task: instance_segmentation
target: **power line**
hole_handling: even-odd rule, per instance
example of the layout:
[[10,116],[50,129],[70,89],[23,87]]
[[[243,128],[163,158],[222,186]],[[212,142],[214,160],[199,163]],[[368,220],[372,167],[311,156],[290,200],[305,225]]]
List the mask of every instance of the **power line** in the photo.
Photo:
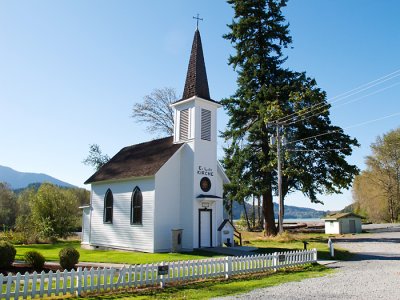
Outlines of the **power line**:
[[398,112],[396,113],[382,117],[367,121],[353,125],[346,127],[343,129],[347,129],[361,126],[369,124],[374,122],[379,121],[396,116],[400,115],[400,112]]
[[[357,127],[365,125],[379,121],[396,116],[400,115],[400,111],[396,113],[392,114],[382,117],[367,121],[353,125],[343,128],[344,129],[348,129]],[[341,131],[343,129],[337,129],[339,130],[334,130],[319,134],[305,138],[296,140],[294,141],[287,142],[287,144],[292,144],[298,142],[307,140],[318,137],[334,133]]]
[[[400,84],[400,82],[398,82],[391,85],[378,90],[368,94],[351,100],[334,107],[332,108],[337,108],[348,104],[356,102],[370,96],[381,92],[398,85]],[[298,120],[293,121],[289,123],[286,123],[285,126],[287,126],[303,121],[307,120],[315,116],[319,115],[327,110],[328,109],[323,109],[325,110],[320,111],[309,116],[304,117]]]
[[[356,94],[360,93],[373,87],[383,83],[396,77],[400,76],[400,69],[384,76],[362,85],[358,87],[346,92],[331,98],[327,100],[327,102],[316,104],[305,109],[301,112],[294,112],[286,116],[279,118],[274,121],[269,122],[271,123],[276,122],[281,123],[289,121],[294,115],[298,117],[309,113],[315,110],[323,108],[324,106],[328,106],[341,101]],[[335,102],[331,100],[337,99]]]
[[[375,86],[397,77],[400,76],[400,69],[398,69],[398,70],[382,77],[360,86],[347,92],[341,94],[332,98],[328,99],[327,102],[330,102],[331,100],[339,98],[339,99],[330,103],[325,103],[316,104],[307,108],[305,108],[303,112],[302,112],[297,116],[300,116],[317,109],[322,108],[320,107],[331,105],[338,102],[343,100],[358,93],[362,92],[371,88]],[[291,116],[298,114],[298,112],[294,112],[294,113],[288,115],[277,120],[277,122],[285,122],[289,120]]]
[[375,91],[360,97],[354,99],[344,103],[338,105],[333,108],[337,108],[345,105],[348,104],[356,102],[367,97],[381,92],[398,85],[400,84],[400,82],[398,82],[393,84]]
[[325,149],[285,149],[285,151],[294,152],[325,152],[336,151],[349,150],[353,149],[348,147],[349,148],[343,148]]

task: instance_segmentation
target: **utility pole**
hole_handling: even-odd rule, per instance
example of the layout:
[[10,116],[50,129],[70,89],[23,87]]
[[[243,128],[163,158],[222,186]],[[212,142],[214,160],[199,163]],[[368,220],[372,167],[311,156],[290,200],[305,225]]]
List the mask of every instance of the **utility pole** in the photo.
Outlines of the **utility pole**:
[[281,155],[281,143],[280,126],[281,125],[277,124],[277,133],[276,131],[277,137],[277,157],[278,177],[278,189],[279,205],[278,226],[278,231],[280,234],[284,232],[283,229],[283,205],[282,182],[282,176]]
[[283,202],[282,181],[282,160],[281,153],[282,139],[284,145],[286,142],[285,138],[281,136],[281,128],[283,128],[284,123],[279,123],[277,122],[275,123],[276,127],[276,137],[271,137],[271,143],[273,146],[276,142],[277,144],[277,154],[278,188],[279,207],[278,220],[278,231],[279,233],[283,233],[283,224],[284,206]]

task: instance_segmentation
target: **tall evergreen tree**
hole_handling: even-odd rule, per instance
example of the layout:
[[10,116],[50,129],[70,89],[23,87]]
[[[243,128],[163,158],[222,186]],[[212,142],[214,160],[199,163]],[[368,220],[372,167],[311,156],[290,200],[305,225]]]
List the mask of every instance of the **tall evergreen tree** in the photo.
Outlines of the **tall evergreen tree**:
[[292,191],[300,190],[313,202],[322,202],[317,199],[317,194],[330,193],[340,193],[341,189],[349,188],[355,176],[359,171],[355,165],[348,164],[345,158],[352,154],[352,147],[359,145],[356,139],[351,138],[345,134],[342,128],[332,125],[329,116],[329,105],[326,100],[326,94],[317,87],[314,79],[306,77],[305,73],[292,73],[288,89],[287,101],[283,109],[283,113],[292,117],[283,119],[282,125],[288,142],[285,148],[283,175],[283,196]]
[[[286,6],[286,0],[228,0],[235,10],[234,20],[229,26],[231,32],[223,36],[232,43],[237,52],[229,58],[229,63],[238,73],[238,88],[235,95],[221,101],[230,118],[227,128],[223,135],[229,145],[225,150],[225,156],[223,163],[232,181],[227,187],[227,198],[242,200],[252,195],[261,195],[263,200],[263,210],[266,235],[276,235],[273,205],[273,194],[276,189],[276,149],[269,144],[270,137],[275,135],[277,120],[284,120],[284,131],[289,141],[285,155],[283,186],[284,195],[293,190],[300,190],[314,202],[318,201],[316,194],[324,192],[339,192],[341,188],[348,188],[358,169],[345,161],[345,156],[351,154],[351,146],[358,145],[357,141],[344,134],[340,127],[332,126],[329,117],[329,106],[326,101],[326,94],[317,87],[315,80],[309,78],[303,73],[292,72],[282,66],[286,59],[282,51],[291,44],[288,26],[282,13],[282,8]],[[319,108],[307,114],[308,108],[317,106]],[[308,137],[319,135],[317,140]]]

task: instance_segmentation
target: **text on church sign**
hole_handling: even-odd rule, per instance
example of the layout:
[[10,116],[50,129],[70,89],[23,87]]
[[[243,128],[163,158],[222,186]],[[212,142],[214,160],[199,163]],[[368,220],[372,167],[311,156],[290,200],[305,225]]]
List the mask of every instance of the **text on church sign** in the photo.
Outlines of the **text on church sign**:
[[202,175],[209,176],[213,176],[213,172],[212,168],[202,167],[204,166],[199,166],[197,170],[197,174]]

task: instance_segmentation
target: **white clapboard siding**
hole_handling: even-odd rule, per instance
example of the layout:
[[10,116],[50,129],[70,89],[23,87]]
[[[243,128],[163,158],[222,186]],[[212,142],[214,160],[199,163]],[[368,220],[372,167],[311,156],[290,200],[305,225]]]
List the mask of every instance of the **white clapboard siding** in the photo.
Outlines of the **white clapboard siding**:
[[[172,246],[171,229],[182,228],[180,216],[184,213],[181,211],[180,194],[181,182],[176,179],[181,177],[180,169],[181,155],[180,151],[177,151],[162,167],[155,176],[155,190],[154,221],[154,252],[169,252]],[[191,232],[184,231],[183,236],[187,238],[191,237]]]
[[[92,184],[91,203],[92,207],[90,244],[94,246],[99,246],[112,247],[149,252],[153,252],[154,248],[153,240],[154,228],[154,177],[146,179],[134,180],[119,182]],[[136,185],[141,189],[143,199],[142,225],[130,225],[130,209],[132,193]],[[112,191],[114,199],[113,204],[113,219],[112,224],[105,224],[103,221],[104,197],[108,188]]]
[[[120,269],[110,268],[98,268],[84,269],[80,268],[71,271],[42,273],[20,274],[4,276],[0,273],[0,299],[34,298],[38,295],[40,298],[70,294],[80,295],[84,292],[97,292],[130,287],[143,287],[182,281],[186,282],[199,279],[207,279],[215,277],[223,277],[228,278],[232,275],[270,271],[293,266],[317,262],[317,252],[315,248],[311,250],[296,251],[250,256],[214,258],[199,260],[180,261],[129,266]],[[158,276],[158,266],[168,266],[168,274]]]

